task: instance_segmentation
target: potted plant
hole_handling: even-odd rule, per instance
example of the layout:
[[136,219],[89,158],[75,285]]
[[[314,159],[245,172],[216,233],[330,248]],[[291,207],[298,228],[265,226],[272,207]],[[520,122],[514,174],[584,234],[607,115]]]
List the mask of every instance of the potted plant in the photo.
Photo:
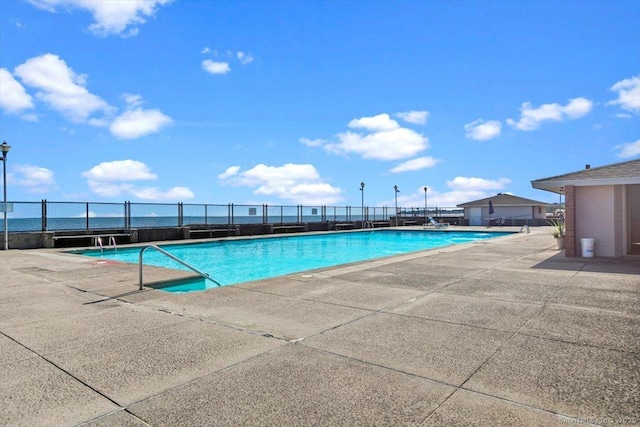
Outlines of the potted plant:
[[550,220],[549,223],[553,228],[552,231],[552,235],[556,240],[557,244],[557,248],[560,250],[565,248],[565,225],[563,220],[558,219],[556,220]]

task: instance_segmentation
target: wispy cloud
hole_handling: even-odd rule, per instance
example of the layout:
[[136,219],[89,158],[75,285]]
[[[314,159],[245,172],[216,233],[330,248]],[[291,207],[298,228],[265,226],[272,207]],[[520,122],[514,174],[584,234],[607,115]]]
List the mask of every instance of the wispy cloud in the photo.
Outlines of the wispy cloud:
[[225,184],[254,188],[253,194],[265,196],[272,196],[289,202],[314,205],[321,204],[332,204],[341,200],[342,189],[333,186],[323,180],[314,166],[310,164],[287,164],[280,166],[270,166],[263,164],[259,164],[249,170],[240,173],[240,166],[233,166],[217,176]]
[[302,138],[298,139],[301,143],[310,147],[319,147],[329,143],[329,141],[321,139],[316,139],[312,140],[308,138]]
[[548,104],[544,104],[537,108],[533,108],[530,102],[523,103],[520,109],[521,115],[520,120],[507,119],[507,123],[511,126],[519,130],[526,131],[532,131],[538,129],[543,121],[563,121],[569,119],[576,119],[584,116],[592,110],[593,102],[585,98],[570,99],[567,104],[563,106],[557,103]]
[[429,111],[410,111],[408,112],[400,112],[395,114],[395,116],[409,123],[422,125],[426,124],[426,122],[429,116]]
[[250,63],[253,62],[254,58],[250,55],[244,52],[240,51],[236,54],[238,60],[242,63],[241,64],[245,65]]
[[395,174],[396,173],[415,171],[433,167],[440,161],[432,157],[420,157],[402,163],[391,169],[390,172]]
[[[622,109],[636,114],[640,114],[640,76],[637,76],[622,80],[614,84],[610,89],[612,91],[618,92],[618,99],[608,102],[607,105],[619,105]],[[629,116],[621,116],[626,118]]]
[[89,26],[89,30],[98,36],[119,35],[126,37],[138,35],[139,26],[146,22],[146,18],[154,17],[159,7],[169,4],[172,0],[140,0],[106,1],[68,0],[27,0],[32,4],[41,9],[50,12],[57,12],[58,8],[71,9],[81,9],[91,13],[95,22]]
[[[458,176],[446,182],[448,188],[444,190],[439,190],[427,182],[422,185],[413,188],[405,189],[401,189],[398,198],[398,205],[404,207],[414,207],[423,206],[425,197],[424,186],[428,186],[427,198],[429,207],[455,207],[456,205],[490,196],[498,191],[502,190],[510,184],[510,180],[506,178],[490,179],[475,177],[468,177]],[[392,206],[396,200],[389,199],[381,202],[379,206]]]
[[476,140],[483,141],[492,139],[500,135],[501,131],[502,125],[500,121],[491,120],[486,122],[481,119],[479,119],[464,125],[466,133],[466,137]]
[[640,138],[634,142],[627,143],[614,146],[614,149],[618,151],[617,156],[620,158],[629,158],[634,157],[640,155]]

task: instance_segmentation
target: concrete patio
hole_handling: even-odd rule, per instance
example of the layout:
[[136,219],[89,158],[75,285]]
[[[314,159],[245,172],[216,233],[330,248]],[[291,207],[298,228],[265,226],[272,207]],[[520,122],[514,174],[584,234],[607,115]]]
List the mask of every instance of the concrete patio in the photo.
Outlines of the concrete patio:
[[[0,426],[117,426],[292,425],[550,426],[581,423],[606,426],[640,424],[640,256],[617,259],[564,258],[546,228],[532,228],[531,232],[501,238],[187,294],[171,294],[153,288],[137,291],[138,266],[109,262],[48,250],[0,251]],[[150,267],[144,269],[147,280],[183,277],[184,272]]]

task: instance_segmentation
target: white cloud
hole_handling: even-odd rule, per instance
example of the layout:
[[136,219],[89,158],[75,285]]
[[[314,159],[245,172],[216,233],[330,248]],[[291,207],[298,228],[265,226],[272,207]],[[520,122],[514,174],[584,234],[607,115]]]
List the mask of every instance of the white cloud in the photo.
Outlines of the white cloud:
[[138,32],[138,26],[146,22],[145,18],[154,16],[159,6],[168,5],[173,0],[135,0],[113,1],[78,0],[29,0],[29,2],[43,10],[51,12],[56,12],[58,7],[82,9],[88,11],[92,14],[95,22],[88,27],[95,35],[105,36],[113,34],[120,34],[124,36],[135,36]]
[[128,159],[101,163],[95,166],[88,171],[83,172],[81,176],[97,181],[126,181],[153,180],[157,179],[157,175],[151,172],[150,168],[144,163],[137,161]]
[[310,147],[318,147],[327,144],[329,141],[321,139],[316,139],[312,140],[304,137],[299,140],[301,143]]
[[[445,208],[450,208],[463,203],[488,197],[497,193],[497,190],[503,190],[511,181],[506,178],[501,178],[493,180],[475,177],[461,177],[459,176],[447,182],[448,191],[440,191],[436,188],[427,184],[428,189],[427,194],[427,201],[430,209],[434,207]],[[398,200],[398,205],[402,207],[420,207],[424,206],[424,202],[425,194],[423,189],[425,185],[399,193]],[[394,198],[381,202],[380,206],[393,206],[395,202]]]
[[0,108],[1,108],[8,113],[18,113],[26,109],[30,109],[34,108],[31,96],[27,93],[25,89],[12,75],[6,68],[0,68]]
[[400,164],[389,171],[392,173],[398,173],[410,171],[416,171],[435,166],[438,162],[440,161],[432,157],[418,157],[420,158],[413,159]]
[[157,201],[176,200],[181,200],[193,198],[194,194],[191,190],[185,187],[174,187],[165,191],[161,190],[156,187],[138,187],[133,184],[137,181],[157,180],[157,175],[151,172],[150,168],[145,164],[141,162],[133,160],[117,160],[119,161],[104,162],[95,166],[88,171],[83,172],[82,176],[87,178],[87,183],[92,192],[103,197],[115,197],[130,194],[142,200],[153,200]]
[[9,182],[13,185],[27,187],[29,192],[36,193],[49,191],[55,185],[54,172],[49,169],[37,166],[26,164],[18,164],[14,165],[12,174],[7,177]]
[[337,154],[342,154],[355,153],[366,159],[389,160],[396,160],[408,158],[414,156],[428,147],[428,138],[408,128],[397,128],[391,130],[379,131],[366,135],[350,132],[341,133],[337,135],[339,142],[327,144],[323,147],[328,151]]
[[352,128],[361,128],[365,129],[369,131],[387,131],[397,129],[400,127],[397,121],[391,119],[388,114],[385,113],[370,117],[362,117],[358,119],[354,119],[349,122],[348,126]]
[[497,180],[491,180],[474,177],[465,177],[457,176],[453,180],[447,181],[447,186],[455,190],[496,190],[503,189],[506,185],[510,183],[510,180],[506,178],[501,178]]
[[92,113],[101,112],[109,115],[113,109],[103,100],[86,89],[86,76],[77,74],[59,57],[50,53],[29,59],[15,69],[15,73],[26,85],[34,87],[40,91],[35,96],[46,103],[52,108],[75,122],[86,122]]
[[228,62],[217,62],[207,59],[202,62],[202,68],[206,71],[212,74],[225,74],[231,71]]
[[409,158],[428,148],[428,138],[412,129],[402,127],[386,113],[368,117],[363,117],[351,120],[348,125],[351,129],[364,129],[366,132],[359,132],[347,131],[336,135],[338,142],[331,142],[319,139],[300,138],[300,142],[309,146],[316,147],[320,146],[329,153],[340,155],[355,153],[366,159],[389,160],[396,160]]
[[576,119],[584,116],[590,112],[593,106],[593,102],[585,98],[570,99],[567,105],[563,106],[556,103],[548,104],[544,104],[537,108],[533,108],[530,102],[523,103],[520,109],[521,116],[518,122],[512,119],[507,119],[507,123],[514,128],[524,131],[530,131],[538,129],[542,121],[562,121],[568,119]]
[[252,62],[254,58],[252,56],[241,51],[238,51],[236,55],[238,60],[244,65],[248,64]]
[[410,111],[408,112],[400,112],[395,114],[396,116],[409,123],[422,125],[426,124],[427,119],[429,116],[429,111]]
[[127,93],[122,95],[122,97],[129,108],[134,108],[138,107],[142,105],[144,101],[141,95],[137,94],[136,94]]
[[617,155],[620,158],[629,158],[640,155],[640,138],[634,142],[627,143],[625,144],[617,145],[613,148],[619,151]]
[[128,183],[116,183],[100,181],[92,180],[88,180],[87,183],[91,191],[97,195],[101,197],[115,197],[120,196],[127,193],[131,190],[133,186]]
[[270,166],[259,164],[249,170],[239,173],[239,167],[232,167],[219,176],[224,176],[223,180],[232,185],[237,186],[254,187],[254,194],[278,197],[291,202],[305,204],[332,204],[341,200],[342,190],[323,181],[314,166],[309,164],[286,164],[282,166]]
[[144,110],[138,108],[124,112],[114,120],[110,127],[110,132],[114,135],[121,138],[128,139],[136,138],[161,131],[159,130],[172,122],[172,119],[156,109]]
[[[112,134],[118,137],[128,139],[135,138],[159,131],[163,127],[171,123],[172,119],[156,109],[144,110],[138,107],[144,102],[139,94],[125,93],[122,97],[127,105],[127,110],[114,119],[116,110],[100,97],[89,92],[86,87],[87,75],[77,75],[59,56],[50,53],[29,59],[15,69],[15,73],[27,85],[39,89],[35,96],[75,123],[86,123],[92,126],[103,127],[109,126]],[[19,95],[21,86],[2,68],[1,78],[2,102],[4,106],[6,90],[9,104],[14,108],[20,105],[29,107],[30,98],[22,88],[23,95]],[[26,114],[23,119],[37,122],[36,114]],[[95,113],[101,113],[97,118]]]
[[218,179],[219,179],[223,180],[231,177],[237,175],[239,171],[242,168],[239,166],[232,166],[228,168],[224,172],[218,175]]
[[201,50],[202,55],[203,54],[206,54],[211,52],[211,49],[208,47],[206,47]]
[[500,121],[491,120],[486,122],[481,119],[479,119],[464,125],[466,133],[466,137],[476,140],[483,141],[491,139],[496,137],[500,135],[501,131],[502,125]]
[[150,187],[146,188],[131,188],[130,192],[137,197],[142,200],[166,201],[169,200],[179,200],[190,199],[195,197],[193,192],[187,187],[174,187],[165,191],[160,190],[155,187]]
[[640,114],[640,76],[637,76],[622,80],[614,84],[609,90],[618,92],[618,99],[607,103],[607,105],[619,105],[622,109],[636,114]]

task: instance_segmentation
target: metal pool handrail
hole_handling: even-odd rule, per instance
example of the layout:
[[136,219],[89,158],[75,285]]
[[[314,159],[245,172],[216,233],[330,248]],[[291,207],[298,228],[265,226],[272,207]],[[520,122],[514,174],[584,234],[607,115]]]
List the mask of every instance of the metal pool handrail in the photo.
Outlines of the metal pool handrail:
[[139,256],[139,290],[143,290],[143,254],[147,249],[152,248],[167,256],[173,260],[179,263],[193,271],[201,276],[205,279],[211,280],[213,282],[218,286],[221,286],[221,284],[212,278],[206,273],[201,271],[166,251],[156,245],[148,245],[141,249]]

